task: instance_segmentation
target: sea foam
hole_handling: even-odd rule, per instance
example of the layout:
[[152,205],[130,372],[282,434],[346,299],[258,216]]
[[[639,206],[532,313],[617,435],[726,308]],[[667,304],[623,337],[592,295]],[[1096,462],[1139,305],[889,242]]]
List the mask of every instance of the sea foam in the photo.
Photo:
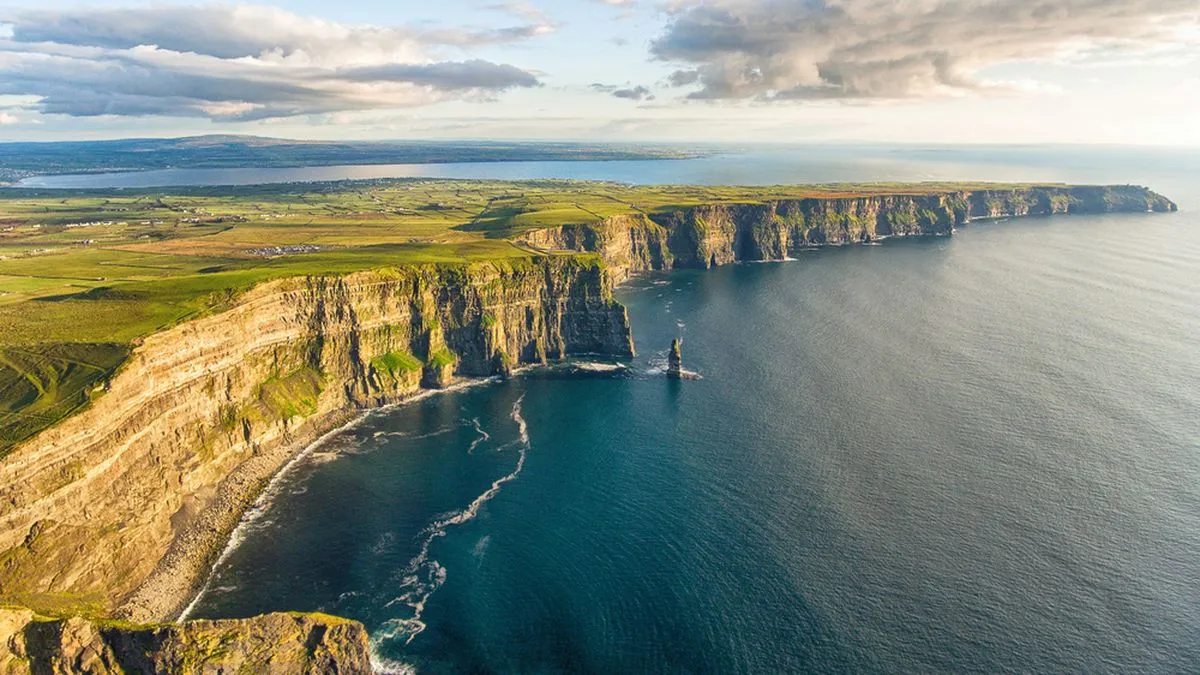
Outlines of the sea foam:
[[[401,588],[403,592],[384,606],[407,605],[411,610],[411,617],[392,619],[384,623],[384,627],[371,637],[373,655],[377,655],[381,644],[395,640],[408,644],[427,627],[422,618],[428,598],[445,582],[447,571],[438,561],[431,558],[430,551],[433,542],[446,535],[449,528],[466,523],[474,519],[485,504],[498,494],[504,484],[516,479],[523,470],[530,445],[527,424],[521,412],[524,395],[514,403],[511,418],[518,426],[519,435],[517,463],[511,472],[493,481],[490,487],[477,497],[466,507],[435,520],[422,531],[420,549],[401,574]],[[386,659],[379,657],[381,663]]]

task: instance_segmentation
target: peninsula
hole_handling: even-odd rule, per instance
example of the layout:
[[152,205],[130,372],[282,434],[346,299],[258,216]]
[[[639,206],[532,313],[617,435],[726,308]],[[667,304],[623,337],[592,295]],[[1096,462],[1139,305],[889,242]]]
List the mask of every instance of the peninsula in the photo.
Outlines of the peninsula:
[[[607,183],[390,180],[320,184],[132,191],[7,190],[0,192],[0,603],[20,607],[0,613],[0,644],[20,646],[0,658],[50,663],[95,653],[108,673],[138,663],[261,668],[273,642],[290,655],[285,673],[334,662],[344,673],[365,667],[361,625],[318,615],[270,615],[238,622],[168,624],[193,597],[229,534],[270,477],[303,447],[361,413],[464,378],[509,374],[513,369],[586,353],[628,359],[635,350],[625,309],[612,298],[614,285],[640,272],[786,259],[803,250],[915,236],[950,236],[956,228],[984,219],[1083,213],[1174,212],[1176,204],[1144,187],[941,183],[767,187],[631,187]],[[194,645],[218,643],[223,648],[197,652]]]
[[639,144],[587,144],[562,142],[516,143],[477,141],[306,141],[243,135],[208,135],[190,137],[61,142],[0,142],[0,185],[39,175],[139,171],[176,168],[273,168],[342,165],[432,164],[458,162],[535,161],[589,161],[678,159],[699,156],[697,152],[668,147]]

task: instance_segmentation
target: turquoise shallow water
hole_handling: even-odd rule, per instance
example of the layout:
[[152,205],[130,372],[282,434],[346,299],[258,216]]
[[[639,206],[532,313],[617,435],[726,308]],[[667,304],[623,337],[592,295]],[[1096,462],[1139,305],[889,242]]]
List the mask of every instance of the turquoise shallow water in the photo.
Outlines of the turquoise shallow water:
[[[645,278],[623,288],[640,354],[624,371],[553,368],[375,413],[321,445],[273,487],[272,497],[219,567],[193,616],[241,616],[277,609],[318,610],[352,616],[368,624],[381,666],[425,672],[1196,672],[1200,664],[1200,221],[1188,208],[1188,175],[1166,171],[1152,185],[1183,203],[1180,214],[1072,217],[973,224],[952,237],[805,253],[798,262],[743,265]],[[683,335],[685,364],[704,379],[669,383],[659,369],[674,336]]]

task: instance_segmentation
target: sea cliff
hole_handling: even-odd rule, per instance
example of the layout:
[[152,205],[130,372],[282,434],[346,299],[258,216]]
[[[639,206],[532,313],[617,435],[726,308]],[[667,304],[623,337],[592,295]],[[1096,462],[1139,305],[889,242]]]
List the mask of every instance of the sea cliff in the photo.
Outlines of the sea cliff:
[[145,625],[78,618],[60,619],[38,616],[28,609],[0,608],[0,675],[34,673],[112,675],[131,673],[172,673],[182,675],[229,672],[292,675],[315,673],[367,674],[371,672],[368,637],[361,623],[321,614],[269,614],[250,619],[188,622],[179,624]]
[[452,377],[502,375],[516,365],[539,363],[579,352],[629,357],[634,349],[624,308],[613,300],[611,279],[595,259],[550,256],[514,262],[401,268],[345,275],[293,278],[263,284],[243,294],[229,310],[147,337],[92,406],[20,445],[0,466],[0,599],[40,610],[118,615],[138,622],[173,619],[209,568],[221,544],[267,479],[299,448],[367,408],[401,401],[425,388],[445,386]]
[[640,271],[711,267],[741,261],[783,260],[803,250],[823,246],[872,242],[892,237],[951,235],[955,228],[977,220],[1029,216],[1121,212],[1176,211],[1174,202],[1145,188],[1133,186],[1038,186],[1025,188],[1007,188],[772,200],[750,203],[703,204],[648,213],[619,215],[593,222],[540,229],[523,234],[519,240],[534,249],[598,252],[621,279]]
[[[87,407],[20,443],[0,462],[0,600],[51,615],[117,616],[134,623],[36,617],[30,610],[0,610],[0,672],[120,672],[119,668],[189,672],[181,665],[298,673],[311,666],[327,672],[365,672],[362,626],[325,617],[273,615],[237,622],[204,622],[151,626],[144,623],[174,619],[195,591],[242,514],[272,475],[303,447],[369,408],[403,401],[424,390],[443,388],[458,378],[504,375],[521,364],[537,364],[574,354],[633,355],[633,344],[625,311],[612,297],[613,284],[637,272],[787,258],[805,249],[909,236],[944,236],[973,220],[1051,214],[1174,211],[1174,203],[1144,188],[1044,186],[699,203],[602,217],[588,223],[524,229],[517,241],[537,255],[498,262],[406,266],[340,274],[310,274],[263,282],[230,298],[223,311],[152,334],[135,344],[131,355]],[[201,663],[193,660],[195,644],[226,646]],[[596,255],[544,255],[558,250]]]

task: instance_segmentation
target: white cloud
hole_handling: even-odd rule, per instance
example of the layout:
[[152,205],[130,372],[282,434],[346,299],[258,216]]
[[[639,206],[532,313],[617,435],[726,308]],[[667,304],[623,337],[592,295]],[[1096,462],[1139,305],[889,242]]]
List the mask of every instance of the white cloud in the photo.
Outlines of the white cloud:
[[0,111],[0,126],[13,125],[20,123],[21,120],[15,115],[4,111]]
[[23,12],[0,18],[12,26],[7,37],[0,35],[0,95],[36,96],[38,112],[76,116],[123,115],[193,116],[214,119],[255,119],[356,110],[391,109],[425,105],[448,99],[477,100],[512,88],[537,86],[537,76],[514,66],[474,59],[447,60],[444,52],[460,47],[524,40],[554,30],[547,22],[484,29],[353,26],[299,15],[272,7],[212,4],[191,6],[157,4],[146,8]]
[[1187,0],[682,0],[672,8],[672,20],[651,49],[658,58],[681,65],[670,79],[677,86],[693,86],[690,98],[783,100],[876,99],[942,96],[996,90],[998,83],[981,79],[977,73],[991,65],[1020,60],[1055,58],[1067,50],[1104,48],[1113,52],[1182,41],[1178,21],[1190,25],[1200,14],[1200,2]]

